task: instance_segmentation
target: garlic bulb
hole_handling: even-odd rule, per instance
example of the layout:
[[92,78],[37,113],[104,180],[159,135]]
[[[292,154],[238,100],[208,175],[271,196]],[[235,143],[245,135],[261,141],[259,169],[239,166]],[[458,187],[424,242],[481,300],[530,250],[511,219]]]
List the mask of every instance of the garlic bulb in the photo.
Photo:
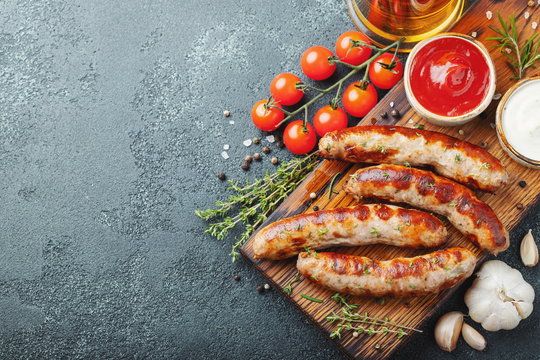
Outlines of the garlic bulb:
[[486,347],[487,343],[484,337],[475,329],[471,326],[464,322],[461,331],[462,336],[466,343],[472,348],[479,351],[483,351]]
[[522,261],[525,266],[534,266],[538,264],[539,256],[538,248],[535,242],[530,229],[529,231],[524,237],[521,243],[520,248],[520,253]]
[[532,286],[525,281],[519,271],[498,260],[492,260],[484,263],[471,287],[467,291],[465,295],[465,302],[469,309],[469,315],[475,321],[481,323],[482,327],[489,331],[497,331],[501,329],[509,330],[515,328],[521,320],[526,318],[532,313],[535,294]]
[[437,343],[442,350],[450,352],[454,350],[456,346],[462,326],[463,322],[463,314],[457,311],[453,311],[446,314],[441,317],[437,322],[435,326],[434,336]]

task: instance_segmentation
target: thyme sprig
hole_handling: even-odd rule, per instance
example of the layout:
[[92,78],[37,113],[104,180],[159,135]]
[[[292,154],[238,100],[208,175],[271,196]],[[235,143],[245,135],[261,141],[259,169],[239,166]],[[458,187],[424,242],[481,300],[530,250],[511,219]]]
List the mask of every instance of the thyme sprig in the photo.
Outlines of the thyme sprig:
[[[274,211],[281,201],[287,197],[305,178],[315,167],[319,162],[316,152],[301,158],[294,158],[289,161],[281,163],[275,173],[267,172],[265,176],[252,182],[242,185],[234,181],[229,181],[229,189],[233,192],[226,201],[216,201],[216,207],[205,210],[195,210],[196,215],[207,221],[218,218],[221,220],[211,223],[204,231],[219,240],[224,239],[231,229],[242,223],[245,227],[244,231],[233,246],[230,254],[235,262],[239,256],[238,249],[247,241],[256,228],[264,222],[270,213]],[[227,214],[236,211],[236,215],[231,216]]]
[[514,75],[513,79],[522,79],[525,74],[526,69],[534,65],[536,61],[540,60],[540,55],[538,51],[540,46],[540,42],[539,33],[536,33],[528,39],[520,47],[519,40],[519,34],[516,27],[515,15],[510,16],[507,23],[504,21],[500,13],[498,13],[498,18],[502,28],[500,29],[490,25],[488,27],[501,36],[488,38],[487,40],[499,41],[499,44],[492,46],[500,48],[500,53],[507,58],[512,68]]
[[283,290],[287,295],[291,295],[291,294],[293,290],[293,285],[301,280],[301,275],[302,274],[298,273],[292,278],[291,278],[287,284],[287,285]]
[[337,328],[329,334],[331,338],[341,338],[344,331],[355,331],[359,333],[365,333],[369,336],[376,334],[396,334],[398,338],[408,335],[412,332],[422,332],[422,330],[417,329],[391,321],[387,318],[383,319],[372,317],[367,313],[362,314],[353,312],[360,305],[354,304],[349,304],[346,298],[336,292],[331,298],[343,307],[340,308],[341,314],[338,312],[334,312],[325,319],[332,324],[337,323]]

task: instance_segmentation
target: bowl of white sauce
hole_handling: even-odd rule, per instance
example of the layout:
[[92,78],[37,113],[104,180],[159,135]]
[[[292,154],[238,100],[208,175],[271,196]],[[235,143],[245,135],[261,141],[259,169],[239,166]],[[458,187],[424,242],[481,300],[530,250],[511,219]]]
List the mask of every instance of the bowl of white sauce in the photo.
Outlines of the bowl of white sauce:
[[516,161],[525,166],[533,168],[540,169],[540,76],[522,80],[517,83],[508,90],[501,100],[497,109],[496,124],[496,128],[499,141],[504,150]]

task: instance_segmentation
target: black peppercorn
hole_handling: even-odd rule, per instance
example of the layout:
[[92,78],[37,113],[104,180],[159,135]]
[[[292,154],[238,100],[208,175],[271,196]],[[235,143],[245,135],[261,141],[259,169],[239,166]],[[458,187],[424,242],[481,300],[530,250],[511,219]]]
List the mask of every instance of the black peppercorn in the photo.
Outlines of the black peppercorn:
[[257,161],[261,161],[262,159],[262,157],[260,153],[255,153],[253,156],[253,158]]
[[272,157],[271,162],[272,164],[277,165],[279,163],[279,159],[276,157]]
[[401,115],[400,114],[398,110],[397,109],[393,109],[391,112],[391,116],[397,119],[400,118]]
[[226,179],[226,175],[222,172],[220,173],[218,173],[217,176],[219,180],[224,181]]
[[253,143],[255,144],[259,144],[260,142],[260,138],[256,137],[255,136],[252,140]]
[[245,171],[249,170],[250,167],[248,163],[245,162],[241,164],[241,168]]
[[250,163],[252,162],[252,157],[250,155],[246,155],[244,159],[245,162],[249,164]]
[[517,184],[522,188],[526,187],[527,183],[526,182],[522,180],[523,181],[521,181]]
[[387,112],[381,112],[380,115],[381,118],[386,119],[388,116]]
[[485,142],[481,142],[479,145],[480,147],[485,148],[487,147],[487,143]]
[[268,154],[271,152],[270,148],[266,146],[265,145],[262,149],[263,153]]
[[319,209],[319,206],[315,205],[314,207],[313,205],[313,211],[319,211],[320,207]]
[[518,210],[522,210],[524,207],[525,206],[521,203],[518,203],[516,206],[516,207]]
[[234,277],[233,277],[235,281],[240,281],[241,277],[238,275],[234,275]]
[[282,149],[284,147],[284,143],[281,141],[277,141],[276,143],[276,147],[280,149]]
[[264,292],[264,290],[265,290],[263,286],[260,285],[256,287],[256,290],[260,293]]

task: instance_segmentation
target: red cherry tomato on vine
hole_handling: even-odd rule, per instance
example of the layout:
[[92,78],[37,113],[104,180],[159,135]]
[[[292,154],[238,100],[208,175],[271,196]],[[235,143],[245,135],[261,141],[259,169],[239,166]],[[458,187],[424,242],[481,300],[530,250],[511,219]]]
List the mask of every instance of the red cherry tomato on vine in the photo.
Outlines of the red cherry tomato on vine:
[[320,46],[313,46],[304,52],[301,58],[301,66],[302,70],[307,77],[314,80],[324,80],[330,77],[334,72],[336,68],[336,64],[330,64],[328,60],[329,57],[333,56],[332,52],[328,49],[324,47]]
[[270,92],[272,96],[275,100],[281,104],[286,106],[293,105],[297,103],[303,98],[304,92],[296,88],[296,83],[302,82],[300,78],[294,74],[288,73],[281,73],[275,77],[272,81],[270,85]]
[[288,125],[285,129],[283,135],[283,141],[288,150],[295,154],[300,155],[305,154],[309,152],[314,148],[317,143],[317,139],[315,131],[312,125],[308,123],[304,128],[304,123],[301,119],[290,123]]
[[348,119],[347,115],[344,110],[338,107],[334,110],[331,105],[327,105],[318,110],[314,117],[313,124],[316,131],[318,135],[322,137],[328,132],[346,128],[348,125]]
[[370,64],[369,71],[369,77],[371,82],[377,87],[381,89],[389,89],[396,85],[403,76],[403,66],[400,60],[391,53],[384,53],[378,57]]
[[340,36],[337,40],[336,45],[336,54],[340,60],[352,65],[360,65],[371,57],[372,49],[365,47],[353,47],[351,41],[352,40],[358,41],[362,41],[368,44],[372,44],[370,40],[367,36],[360,32],[356,31],[347,31]]
[[[264,131],[271,131],[276,130],[281,122],[284,118],[284,114],[281,110],[271,107],[267,107],[268,100],[264,99],[259,101],[253,106],[251,114],[252,120],[255,126],[260,129]],[[278,103],[273,103],[274,106],[281,108]]]
[[357,117],[363,117],[377,104],[378,96],[375,88],[370,84],[368,84],[364,91],[361,87],[361,82],[356,81],[347,87],[343,94],[342,102],[345,109],[350,115]]

